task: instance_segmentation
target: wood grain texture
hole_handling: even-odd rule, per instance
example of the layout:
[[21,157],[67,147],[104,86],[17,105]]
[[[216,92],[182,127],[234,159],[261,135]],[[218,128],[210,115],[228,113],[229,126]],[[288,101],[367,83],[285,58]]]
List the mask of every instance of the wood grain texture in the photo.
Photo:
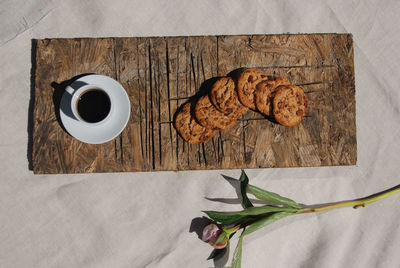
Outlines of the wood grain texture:
[[[220,169],[243,168],[355,165],[357,157],[354,69],[352,36],[348,34],[296,34],[288,35],[165,37],[55,39],[37,40],[33,121],[33,147],[32,158],[34,172],[38,174],[54,173],[121,172],[170,170]],[[257,67],[268,75],[287,77],[293,84],[303,86],[310,104],[306,116],[298,126],[291,128],[280,126],[251,111],[243,115],[231,129],[219,132],[212,140],[198,145],[188,144],[178,135],[172,124],[174,114],[178,107],[199,91],[208,87],[215,77],[223,76],[240,67]],[[71,78],[86,73],[96,73],[112,77],[121,83],[128,93],[131,104],[131,116],[127,126],[118,138],[104,144],[94,145],[82,143],[70,136],[63,128],[57,115],[57,102],[61,91]]]

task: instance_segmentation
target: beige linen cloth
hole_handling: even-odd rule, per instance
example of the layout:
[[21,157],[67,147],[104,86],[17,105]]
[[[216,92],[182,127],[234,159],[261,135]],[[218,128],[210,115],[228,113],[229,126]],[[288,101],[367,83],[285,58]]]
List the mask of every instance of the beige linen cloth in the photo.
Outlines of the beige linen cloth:
[[[95,0],[87,1],[58,0],[14,1],[0,1],[0,191],[0,267],[221,267],[222,262],[205,261],[212,249],[209,245],[200,241],[190,229],[192,219],[202,216],[201,210],[240,210],[240,205],[209,201],[205,198],[237,199],[235,191],[221,174],[238,178],[240,170],[64,175],[35,175],[28,169],[27,150],[28,133],[27,128],[30,94],[31,38],[82,37],[247,34],[336,32],[341,33],[352,33],[354,37],[357,117],[358,161],[357,166],[343,167],[260,169],[248,171],[251,183],[292,198],[301,203],[312,204],[351,199],[368,195],[399,184],[400,142],[400,30],[400,1],[219,1],[215,0],[201,1],[175,0],[167,1]],[[244,238],[242,267],[317,267],[400,267],[400,194],[356,210],[349,208],[318,214],[300,215],[285,219]],[[232,245],[228,265],[237,241],[237,236]]]

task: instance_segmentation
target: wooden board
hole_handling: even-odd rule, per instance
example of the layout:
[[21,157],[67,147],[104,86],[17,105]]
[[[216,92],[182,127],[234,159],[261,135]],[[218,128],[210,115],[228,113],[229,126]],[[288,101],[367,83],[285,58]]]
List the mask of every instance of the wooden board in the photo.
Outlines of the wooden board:
[[[355,165],[357,156],[355,110],[355,91],[352,35],[348,34],[285,34],[281,35],[165,37],[50,39],[36,40],[33,51],[34,91],[32,164],[35,173],[131,172],[139,171],[218,169],[348,165]],[[222,76],[239,67],[256,67],[269,75],[286,77],[294,84],[302,86],[308,96],[309,108],[301,124],[292,128],[284,127],[271,122],[255,112],[250,111],[240,118],[233,128],[218,133],[212,140],[200,145],[189,145],[178,135],[172,124],[173,116],[177,108],[200,89],[205,81],[217,76]],[[58,116],[58,105],[62,91],[72,78],[85,73],[96,73],[113,77],[123,85],[129,95],[131,103],[131,115],[127,128],[115,139],[102,145],[91,145],[80,142],[72,137],[63,129]]]

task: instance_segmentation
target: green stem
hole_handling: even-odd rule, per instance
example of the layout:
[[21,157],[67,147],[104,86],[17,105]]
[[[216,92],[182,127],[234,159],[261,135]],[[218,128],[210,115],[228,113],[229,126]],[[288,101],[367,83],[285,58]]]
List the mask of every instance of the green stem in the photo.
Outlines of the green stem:
[[237,225],[229,229],[225,229],[223,226],[222,228],[228,238],[238,230],[239,230],[241,226],[239,225],[241,224]]
[[331,204],[327,205],[320,206],[308,208],[305,208],[299,211],[299,214],[308,213],[318,212],[333,209],[342,207],[351,206],[356,209],[360,207],[364,207],[369,204],[375,202],[379,200],[400,192],[400,185],[398,185],[394,187],[382,192],[369,196],[351,201],[344,201]]

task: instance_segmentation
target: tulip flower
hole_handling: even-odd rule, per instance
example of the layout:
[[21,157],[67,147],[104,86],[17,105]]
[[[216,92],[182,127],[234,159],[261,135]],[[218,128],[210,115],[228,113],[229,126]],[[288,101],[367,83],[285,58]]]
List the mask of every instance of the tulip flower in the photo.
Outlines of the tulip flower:
[[[215,224],[211,223],[212,224],[207,225],[203,230],[202,240],[208,243],[217,249],[221,249],[226,247],[228,243],[229,239],[224,231]],[[221,235],[222,233],[222,241],[220,241],[216,242]]]
[[[343,201],[320,206],[303,206],[293,200],[257,187],[249,184],[249,179],[243,170],[239,180],[244,210],[232,212],[204,211],[213,222],[205,227],[202,234],[202,240],[208,243],[215,248],[208,259],[216,258],[218,255],[216,251],[220,253],[226,251],[229,240],[239,229],[243,229],[233,256],[232,267],[236,268],[241,266],[243,237],[260,229],[278,220],[291,215],[312,213],[350,206],[354,208],[364,207],[369,204],[377,201],[381,199],[400,192],[400,185],[379,193],[350,201]],[[271,203],[272,205],[259,206],[255,207],[247,196],[247,192],[253,194],[257,199]],[[226,228],[230,226],[235,226],[231,228]]]

